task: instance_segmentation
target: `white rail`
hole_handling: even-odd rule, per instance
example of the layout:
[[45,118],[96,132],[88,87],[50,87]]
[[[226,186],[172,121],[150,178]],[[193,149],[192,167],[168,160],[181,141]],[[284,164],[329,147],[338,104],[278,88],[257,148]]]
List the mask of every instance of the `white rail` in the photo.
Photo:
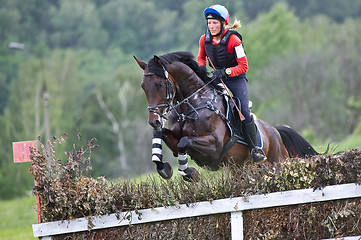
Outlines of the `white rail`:
[[[184,204],[174,207],[147,209],[139,211],[140,215],[134,211],[124,212],[120,214],[120,219],[117,218],[115,214],[104,216],[94,217],[93,222],[94,226],[91,230],[130,225],[184,218],[225,213],[231,213],[231,228],[232,240],[239,240],[243,239],[243,220],[242,211],[247,210],[282,206],[335,200],[361,197],[361,186],[353,183],[340,185],[328,186],[321,190],[305,189],[271,193],[264,195],[256,195],[245,197],[240,197],[229,199],[221,199],[208,202],[199,202],[192,204],[188,207]],[[49,222],[32,225],[34,237],[43,237],[43,239],[51,239],[51,236],[75,232],[88,231],[88,221],[85,217],[72,220]],[[353,237],[357,239],[360,237]]]

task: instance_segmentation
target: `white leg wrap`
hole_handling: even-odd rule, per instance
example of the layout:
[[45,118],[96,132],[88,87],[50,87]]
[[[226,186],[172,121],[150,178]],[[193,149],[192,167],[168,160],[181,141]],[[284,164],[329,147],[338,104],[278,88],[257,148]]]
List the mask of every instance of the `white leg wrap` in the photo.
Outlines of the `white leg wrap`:
[[152,155],[152,161],[155,162],[161,162],[162,161],[159,156],[155,155]]
[[162,162],[162,139],[160,138],[153,138],[152,143],[152,161],[155,162]]
[[152,144],[162,144],[162,139],[160,138],[153,138],[152,140]]
[[178,174],[182,176],[186,176],[187,174],[183,171],[178,170]]
[[[178,169],[179,174],[184,176],[185,172],[184,174],[184,170],[188,168],[188,164],[187,153],[183,154],[178,154]],[[183,173],[179,173],[182,172],[183,172]]]

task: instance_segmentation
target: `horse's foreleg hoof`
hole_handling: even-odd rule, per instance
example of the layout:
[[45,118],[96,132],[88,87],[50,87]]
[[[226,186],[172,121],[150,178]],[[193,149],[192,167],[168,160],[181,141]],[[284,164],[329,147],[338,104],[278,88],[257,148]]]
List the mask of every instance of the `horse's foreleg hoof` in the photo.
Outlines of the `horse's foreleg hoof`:
[[160,168],[157,167],[157,171],[162,178],[166,179],[170,179],[172,177],[173,173],[173,172],[172,168],[168,162],[164,162]]
[[198,182],[200,179],[200,175],[199,171],[192,167],[190,167],[182,171],[178,171],[179,174],[182,175],[182,176],[185,181],[192,182]]

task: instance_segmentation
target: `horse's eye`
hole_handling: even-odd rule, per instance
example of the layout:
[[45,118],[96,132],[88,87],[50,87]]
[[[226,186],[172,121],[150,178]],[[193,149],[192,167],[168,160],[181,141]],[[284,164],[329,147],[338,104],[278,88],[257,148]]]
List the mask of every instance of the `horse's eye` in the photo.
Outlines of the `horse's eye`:
[[162,78],[161,80],[156,82],[156,86],[159,88],[161,88],[164,84],[164,82]]

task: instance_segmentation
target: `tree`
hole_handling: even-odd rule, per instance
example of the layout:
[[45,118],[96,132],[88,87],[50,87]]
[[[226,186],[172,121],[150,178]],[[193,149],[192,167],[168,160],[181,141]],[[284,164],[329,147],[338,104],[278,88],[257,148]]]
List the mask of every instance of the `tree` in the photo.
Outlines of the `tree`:
[[10,199],[17,196],[24,194],[32,188],[33,182],[31,176],[27,172],[31,165],[29,163],[15,164],[12,157],[12,142],[8,140],[12,138],[12,131],[10,123],[10,116],[8,110],[5,110],[4,115],[0,115],[1,134],[0,141],[1,150],[0,153],[0,199]]
[[50,45],[53,47],[73,47],[104,48],[108,39],[107,32],[101,27],[101,23],[98,17],[98,13],[95,8],[94,4],[88,1],[83,0],[77,1],[66,0],[60,2],[60,7],[52,7],[50,11],[51,20],[50,20],[52,29],[50,37]]
[[316,15],[322,15],[326,16],[336,22],[342,23],[345,19],[350,18],[360,18],[361,2],[357,0],[340,1],[336,0],[312,0],[298,1],[286,0],[290,7],[295,9],[297,15],[303,19],[313,17]]
[[[189,0],[177,2],[169,0],[150,1],[100,0],[61,1],[13,0],[0,2],[0,123],[2,127],[0,138],[0,195],[7,191],[12,196],[21,193],[33,183],[30,179],[21,179],[20,174],[26,172],[26,166],[14,165],[11,160],[11,142],[33,139],[40,135],[45,141],[47,128],[50,137],[68,133],[69,138],[68,145],[61,145],[57,151],[62,154],[68,150],[79,131],[84,139],[97,138],[100,147],[93,151],[94,176],[104,175],[112,177],[129,176],[134,173],[153,169],[150,159],[152,130],[147,124],[147,103],[140,86],[141,72],[131,55],[147,60],[155,54],[161,54],[176,50],[188,50],[197,55],[199,38],[204,32],[207,26],[202,12],[213,3],[203,0]],[[278,0],[273,2],[221,0],[217,2],[227,7],[230,13],[230,23],[236,16],[244,26],[239,31],[242,35],[250,67],[248,73],[250,96],[254,103],[253,111],[265,120],[275,124],[280,123],[292,124],[299,131],[306,130],[314,132],[315,137],[340,139],[350,133],[360,131],[361,100],[359,94],[361,88],[359,79],[360,73],[360,19],[360,2],[356,0],[343,1],[307,0],[307,4],[291,1]],[[9,41],[23,42],[26,49],[16,52],[8,48]],[[9,190],[7,182],[26,187]],[[44,93],[49,93],[47,115]],[[45,124],[49,118],[49,125]]]
[[8,41],[11,35],[12,36],[16,35],[16,31],[20,20],[20,14],[16,9],[12,9],[0,8],[0,40],[3,42]]
[[262,14],[253,22],[247,25],[244,30],[244,42],[250,67],[250,74],[255,70],[259,69],[273,61],[272,60],[273,56],[283,56],[291,49],[297,49],[300,44],[300,33],[298,31],[299,21],[292,11],[288,9],[287,5],[281,3],[274,5],[268,13]]
[[[145,156],[151,153],[151,136],[152,132],[148,127],[146,121],[146,103],[144,95],[140,87],[140,82],[141,78],[140,74],[135,74],[129,69],[135,69],[135,64],[121,67],[117,75],[110,79],[99,82],[92,98],[92,103],[96,98],[96,105],[100,107],[89,116],[88,129],[91,125],[93,135],[99,136],[100,143],[100,148],[106,144],[109,145],[103,149],[100,149],[98,153],[95,153],[95,166],[98,166],[105,161],[109,162],[105,170],[103,166],[103,172],[111,177],[128,176],[133,173],[142,169],[142,171],[149,169],[150,161],[147,164]],[[88,105],[85,111],[89,111],[91,107],[95,111],[93,103]]]
[[330,41],[335,45],[333,56],[337,56],[337,58],[333,59],[335,61],[334,65],[339,67],[339,76],[340,86],[342,90],[344,109],[346,109],[346,113],[348,126],[346,129],[348,134],[352,134],[357,126],[361,115],[361,98],[360,94],[361,90],[361,83],[360,79],[361,73],[361,61],[360,57],[361,51],[360,41],[361,41],[360,33],[361,29],[360,20],[354,20],[348,19],[344,24],[339,26],[334,32],[336,33]]
[[[361,89],[358,79],[360,72],[356,58],[360,54],[358,44],[358,21],[350,20],[347,24],[339,25],[332,22],[323,17],[312,22],[313,27],[304,32],[303,41],[305,51],[290,51],[283,57],[278,57],[267,67],[257,72],[256,79],[262,81],[262,84],[257,84],[250,89],[257,102],[262,102],[258,109],[266,119],[274,123],[286,123],[300,131],[311,127],[316,136],[322,139],[328,138],[339,140],[353,132],[356,127],[360,117],[359,93]],[[305,25],[311,23],[306,20]]]
[[110,38],[109,45],[112,47],[119,47],[129,54],[135,54],[142,58],[146,57],[148,58],[160,51],[164,51],[173,47],[176,42],[176,36],[174,27],[176,24],[177,13],[171,10],[165,9],[157,9],[153,1],[142,1],[138,0],[130,1],[121,0],[117,1],[110,1],[101,7],[100,14],[102,25],[108,30]]

